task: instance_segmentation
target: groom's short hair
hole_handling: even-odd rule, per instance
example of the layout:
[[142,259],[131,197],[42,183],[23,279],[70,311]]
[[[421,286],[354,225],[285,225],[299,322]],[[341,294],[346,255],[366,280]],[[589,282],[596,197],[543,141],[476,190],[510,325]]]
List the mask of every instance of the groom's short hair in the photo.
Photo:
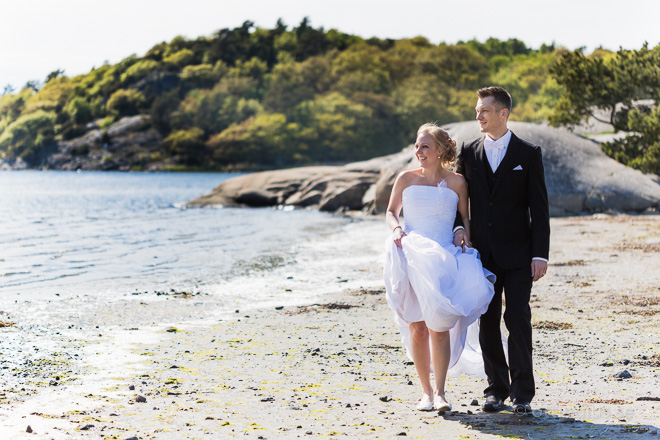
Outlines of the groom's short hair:
[[477,92],[478,97],[482,99],[486,97],[493,97],[495,102],[499,103],[503,108],[506,108],[511,114],[512,104],[512,100],[511,96],[507,90],[502,87],[498,86],[489,86],[491,87],[486,87],[479,90]]

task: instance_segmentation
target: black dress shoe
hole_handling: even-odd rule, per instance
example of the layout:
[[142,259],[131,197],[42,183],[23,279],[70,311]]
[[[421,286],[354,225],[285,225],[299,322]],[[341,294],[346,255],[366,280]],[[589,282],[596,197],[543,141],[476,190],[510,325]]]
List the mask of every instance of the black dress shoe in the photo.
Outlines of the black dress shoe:
[[526,401],[517,399],[514,399],[512,406],[514,414],[524,414],[532,412],[532,409],[530,403]]
[[494,395],[490,395],[486,397],[485,402],[482,407],[483,411],[488,412],[498,412],[504,409],[503,400]]

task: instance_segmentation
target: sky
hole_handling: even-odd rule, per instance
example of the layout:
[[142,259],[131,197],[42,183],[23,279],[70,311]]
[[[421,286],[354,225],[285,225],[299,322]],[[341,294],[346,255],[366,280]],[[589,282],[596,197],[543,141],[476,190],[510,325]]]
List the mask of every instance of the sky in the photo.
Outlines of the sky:
[[84,73],[107,62],[115,63],[133,54],[142,56],[154,45],[181,35],[191,39],[210,35],[223,28],[236,28],[248,19],[261,28],[273,28],[280,17],[290,28],[297,26],[304,17],[308,17],[312,26],[338,30],[368,38],[373,37],[398,39],[423,36],[433,43],[465,41],[475,38],[480,41],[493,37],[503,40],[518,38],[532,48],[551,43],[571,49],[586,47],[587,53],[600,46],[610,49],[638,49],[647,41],[652,48],[660,43],[660,0],[558,0],[548,1],[520,0],[397,0],[304,0],[117,0],[109,1],[87,0],[2,0],[0,32],[0,93],[8,83],[18,90],[29,80],[43,81],[50,72],[61,68],[68,77]]

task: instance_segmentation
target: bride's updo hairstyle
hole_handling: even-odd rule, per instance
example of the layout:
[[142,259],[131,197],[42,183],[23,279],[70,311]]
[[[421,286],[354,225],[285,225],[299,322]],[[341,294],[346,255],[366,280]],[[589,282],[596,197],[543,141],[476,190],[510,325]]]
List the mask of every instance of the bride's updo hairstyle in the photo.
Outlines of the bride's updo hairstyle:
[[443,163],[444,164],[448,164],[454,161],[457,155],[456,142],[450,136],[448,132],[434,123],[426,123],[419,127],[417,132],[417,136],[425,133],[430,135],[433,139],[440,152],[440,157]]

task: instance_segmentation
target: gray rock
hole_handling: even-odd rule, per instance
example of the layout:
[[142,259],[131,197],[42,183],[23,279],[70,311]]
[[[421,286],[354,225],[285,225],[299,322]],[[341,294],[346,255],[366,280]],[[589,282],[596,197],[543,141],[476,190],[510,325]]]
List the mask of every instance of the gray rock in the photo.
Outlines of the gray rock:
[[619,372],[614,375],[614,377],[622,379],[628,379],[633,377],[631,373],[627,370],[622,370],[624,371]]
[[57,151],[50,155],[43,165],[47,168],[65,170],[130,170],[135,163],[135,159],[141,155],[149,155],[163,143],[162,135],[154,128],[150,126],[150,115],[136,115],[121,118],[106,129],[93,128],[80,137],[57,143]]
[[[394,180],[400,171],[417,167],[412,145],[398,153],[344,166],[322,166],[270,171],[246,175],[227,180],[214,189],[211,193],[189,202],[188,206],[222,205],[227,206],[265,206],[288,205],[303,207],[314,207],[324,211],[361,210],[374,214],[385,212]],[[657,176],[647,175],[618,163],[604,154],[597,143],[568,131],[538,124],[511,122],[510,127],[518,136],[542,148],[551,216],[557,216],[610,211],[641,212],[651,209],[660,209],[660,187]],[[477,122],[452,123],[445,127],[459,144],[481,136]]]

